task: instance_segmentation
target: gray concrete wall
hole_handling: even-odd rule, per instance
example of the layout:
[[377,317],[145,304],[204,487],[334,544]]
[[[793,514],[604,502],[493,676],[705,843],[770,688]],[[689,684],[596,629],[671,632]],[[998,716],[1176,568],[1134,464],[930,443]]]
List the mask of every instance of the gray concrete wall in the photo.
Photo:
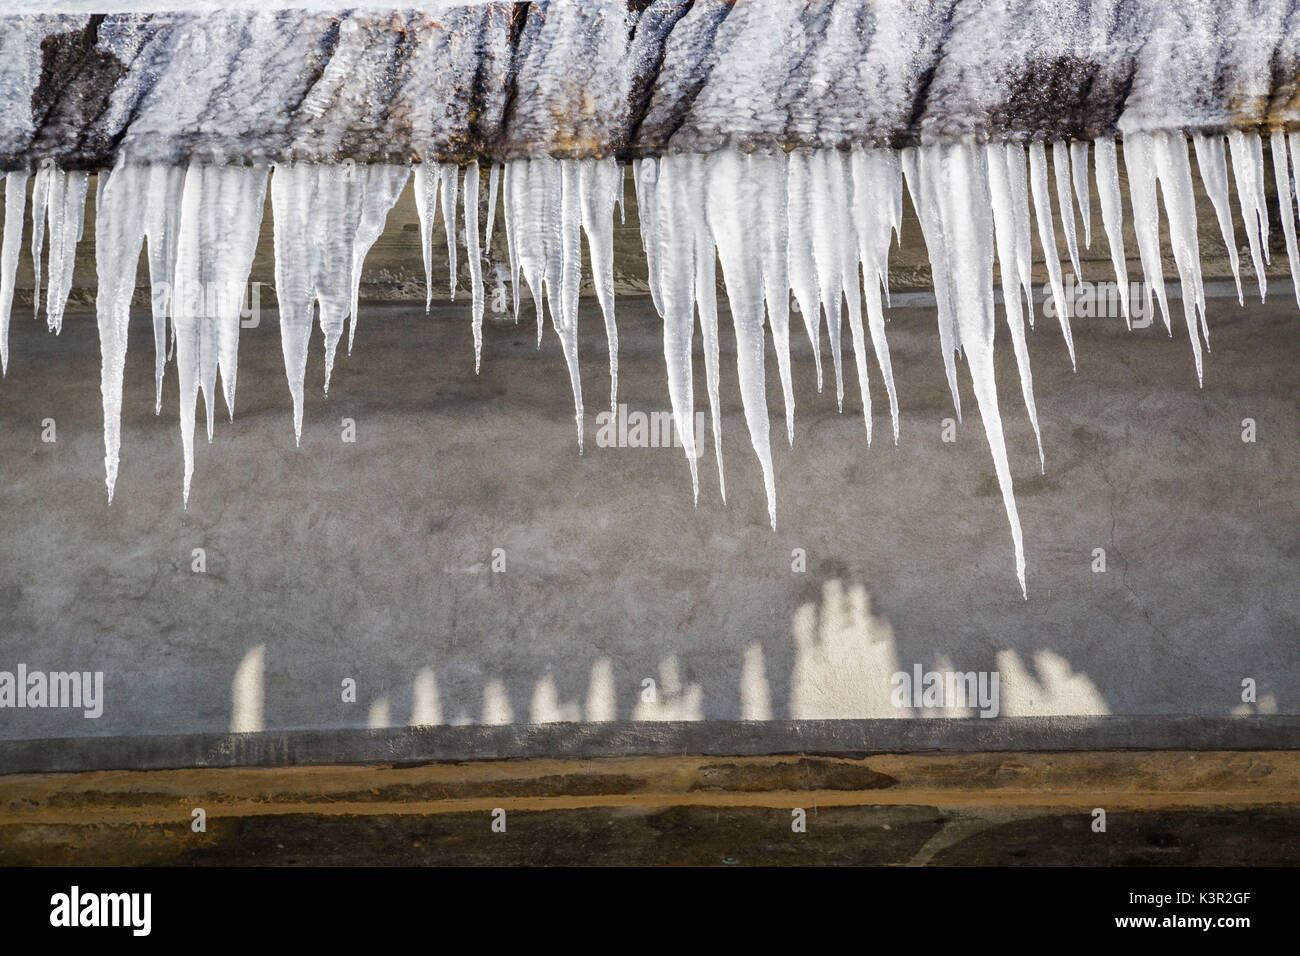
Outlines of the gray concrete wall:
[[[447,723],[913,717],[890,703],[890,674],[914,667],[999,672],[1003,716],[1300,713],[1297,453],[1300,322],[1286,290],[1263,305],[1212,299],[1205,387],[1198,390],[1184,330],[1169,339],[1159,325],[1127,333],[1120,318],[1075,320],[1079,370],[1072,374],[1058,329],[1043,317],[1029,339],[1048,470],[1042,476],[1008,347],[997,358],[1001,398],[1028,558],[1028,602],[1015,584],[1011,544],[979,418],[972,411],[951,445],[941,441],[941,420],[951,416],[932,309],[894,308],[889,333],[903,418],[899,447],[889,443],[885,395],[875,377],[876,444],[867,448],[850,370],[845,412],[815,387],[807,340],[795,335],[795,448],[779,440],[780,393],[768,351],[779,523],[773,533],[739,405],[733,336],[723,331],[723,430],[729,500],[720,502],[711,451],[701,461],[698,508],[680,449],[598,448],[595,417],[608,393],[603,329],[594,302],[583,304],[581,344],[588,452],[577,456],[568,377],[553,333],[536,352],[532,320],[487,324],[482,374],[474,376],[467,302],[438,305],[430,318],[413,302],[363,308],[355,353],[339,360],[325,398],[319,338],[313,341],[302,446],[295,449],[274,310],[243,335],[237,417],[199,447],[191,505],[183,510],[175,369],[168,368],[162,417],[153,416],[152,348],[145,314],[137,316],[128,353],[121,468],[114,505],[104,503],[98,344],[92,314],[72,313],[57,339],[20,310],[13,321],[11,366],[0,396],[0,668],[104,671],[104,716],[49,710],[0,710],[0,736],[6,739]],[[659,318],[635,290],[634,217],[620,233],[620,398],[636,411],[668,409]],[[370,281],[422,299],[413,206],[404,199],[369,264]],[[896,287],[920,284],[924,254],[915,220],[908,220]],[[1095,238],[1085,278],[1110,279],[1104,240]],[[1207,275],[1216,275],[1217,226],[1201,215]],[[42,419],[57,420],[57,443],[41,442]],[[340,441],[343,417],[357,422],[356,444]],[[193,548],[206,549],[207,573],[191,572]],[[1107,550],[1107,572],[1092,572],[1093,549]],[[1241,421],[1256,420],[1257,442],[1242,442]],[[269,279],[272,261],[263,249],[254,276]],[[1257,701],[1241,702],[1244,678],[1257,682]],[[343,679],[357,681],[356,702],[340,699]],[[494,548],[505,549],[506,572],[490,570]],[[794,548],[807,552],[806,572],[791,571]],[[962,369],[964,406],[976,407]]]
[[[697,509],[680,449],[598,448],[593,417],[607,386],[599,319],[583,315],[584,383],[589,399],[587,454],[577,456],[567,375],[553,336],[537,353],[530,325],[488,327],[479,377],[462,309],[369,308],[353,356],[338,362],[329,398],[322,398],[319,354],[312,363],[302,447],[296,449],[274,323],[245,332],[237,416],[199,447],[193,495],[183,511],[174,377],[167,380],[163,416],[152,415],[152,360],[143,323],[128,358],[122,465],[115,504],[104,504],[97,345],[90,317],[74,317],[57,340],[25,320],[14,329],[14,363],[0,393],[0,461],[5,462],[0,525],[0,646],[5,666],[105,671],[106,705],[97,721],[63,711],[5,710],[0,735],[18,737],[505,721],[893,716],[888,675],[915,665],[1002,673],[1002,714],[1229,714],[1239,709],[1242,677],[1258,681],[1260,711],[1297,712],[1296,589],[1297,326],[1293,302],[1262,308],[1216,303],[1206,386],[1197,390],[1187,345],[1155,327],[1129,334],[1118,321],[1079,322],[1080,372],[1071,374],[1058,333],[1043,322],[1031,339],[1048,471],[1042,476],[1006,349],[998,368],[1029,566],[1027,603],[1016,586],[1009,537],[981,427],[972,417],[946,445],[939,424],[950,412],[930,312],[898,309],[890,328],[903,420],[899,447],[891,447],[884,417],[869,449],[854,402],[838,415],[831,393],[815,393],[806,345],[799,349],[795,449],[775,443],[778,531],[768,528],[761,485],[739,408],[730,335],[724,338],[724,445],[729,495],[724,507],[706,454]],[[621,399],[634,409],[667,409],[657,319],[645,302],[622,301]],[[191,573],[192,548],[207,549],[207,574]],[[43,418],[57,419],[58,443],[41,443]],[[1258,442],[1241,442],[1242,418],[1257,419]],[[357,443],[340,441],[341,418],[357,421]],[[807,573],[791,572],[792,548],[807,550]],[[341,702],[340,681],[357,680],[357,703]],[[1095,547],[1107,549],[1107,573],[1089,570]],[[490,571],[493,548],[506,550],[507,572]],[[640,699],[644,679],[657,681],[658,704]]]

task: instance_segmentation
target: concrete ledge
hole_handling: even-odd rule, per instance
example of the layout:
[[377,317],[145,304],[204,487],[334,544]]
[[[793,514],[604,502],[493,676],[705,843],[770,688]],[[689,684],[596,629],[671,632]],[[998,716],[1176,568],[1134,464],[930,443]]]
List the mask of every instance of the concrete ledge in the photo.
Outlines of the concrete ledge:
[[0,740],[0,774],[340,764],[383,764],[539,758],[688,755],[744,756],[804,753],[849,756],[890,753],[1127,750],[1300,750],[1300,715],[1238,717],[1146,716],[896,719],[748,722],[740,721],[568,723],[491,726],[425,726],[379,729],[288,730],[243,734],[158,735]]
[[[1300,750],[1142,750],[1134,751],[907,753],[844,755],[580,757],[409,763],[16,774],[0,777],[0,866],[388,865],[808,864],[945,865],[1296,865],[1300,849],[1293,837],[1300,822]],[[206,826],[193,827],[199,809]]]

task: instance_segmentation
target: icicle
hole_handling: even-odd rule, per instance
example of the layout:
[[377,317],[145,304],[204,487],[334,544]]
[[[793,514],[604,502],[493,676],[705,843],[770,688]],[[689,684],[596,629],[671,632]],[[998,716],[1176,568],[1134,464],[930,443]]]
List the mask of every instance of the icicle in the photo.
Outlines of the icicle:
[[33,289],[33,315],[38,318],[40,309],[40,296],[42,276],[42,251],[52,182],[58,171],[51,160],[45,160],[35,174],[32,199],[33,204],[32,217],[33,231],[31,243],[34,282]]
[[[783,395],[788,444],[792,447],[794,438],[793,426],[795,406],[790,353],[790,291],[788,265],[789,233],[787,219],[788,200],[787,191],[788,170],[785,154],[751,153],[746,159],[747,172],[755,181],[758,211],[763,226],[758,235],[762,246],[759,251],[764,300],[775,347]],[[715,421],[715,441],[719,440],[719,424]],[[713,268],[710,262],[709,277],[714,278]]]
[[[813,253],[810,199],[806,161],[800,152],[796,151],[787,155],[787,265],[788,281],[803,320],[813,353],[818,393],[823,390],[823,375],[820,346],[820,306]],[[837,385],[837,392],[842,407],[842,388]]]
[[[1234,178],[1260,294],[1261,302],[1265,301],[1267,284],[1264,273],[1264,262],[1268,255],[1268,232],[1267,209],[1262,200],[1263,182],[1262,155],[1257,166],[1254,147],[1246,135],[1233,129],[1228,135]],[[1259,137],[1251,137],[1257,145]]]
[[484,248],[490,250],[492,237],[496,215],[500,176],[502,168],[500,164],[493,163],[489,170],[489,191]]
[[617,176],[616,174],[617,188],[615,194],[615,199],[619,212],[621,225],[626,225],[626,216],[624,190],[625,174],[624,163],[616,160]]
[[658,224],[657,182],[659,177],[660,161],[657,157],[633,160],[633,180],[637,198],[640,230],[647,261],[649,287],[653,304],[660,315],[664,314],[660,283]]
[[610,406],[613,413],[617,413],[618,359],[618,337],[614,309],[613,207],[616,201],[621,202],[622,170],[614,159],[582,160],[579,169],[579,185],[583,230],[586,235],[595,289],[604,319],[608,346],[610,378]]
[[1156,170],[1151,136],[1144,133],[1131,133],[1124,136],[1124,157],[1134,218],[1134,227],[1139,249],[1139,258],[1144,277],[1144,315],[1150,317],[1153,312],[1152,292],[1158,301],[1166,328],[1172,336],[1172,324],[1167,300],[1159,242],[1159,210],[1156,198]]
[[698,474],[694,426],[694,397],[692,377],[692,345],[694,322],[694,300],[697,281],[694,250],[696,231],[690,208],[691,201],[698,203],[700,196],[691,196],[688,186],[689,157],[667,156],[654,162],[653,173],[647,168],[652,161],[642,161],[638,170],[638,205],[647,242],[647,257],[651,262],[651,287],[660,289],[656,305],[664,323],[664,350],[670,399],[675,422],[691,472],[693,499],[698,505]]
[[759,459],[763,474],[770,522],[775,531],[775,492],[765,388],[762,280],[759,267],[759,256],[753,242],[756,225],[753,214],[758,205],[755,182],[744,177],[741,155],[729,149],[710,154],[707,161],[707,209],[723,271],[737,343],[737,364],[743,407],[752,445]]
[[[340,165],[293,163],[276,166],[270,185],[274,226],[276,286],[285,369],[294,406],[295,441],[300,442],[303,411],[303,394],[309,341],[316,301],[320,306],[320,324],[325,341],[325,393],[329,385],[335,351],[351,309],[355,242],[361,222],[363,185],[354,163]],[[233,364],[239,324],[228,320],[218,325],[224,332],[221,349],[223,382],[228,382],[228,400],[233,401]]]
[[1261,235],[1261,245],[1266,265],[1271,263],[1271,251],[1270,247],[1268,209],[1265,190],[1264,162],[1261,137],[1256,133],[1252,132],[1245,135],[1245,142],[1248,149],[1254,174],[1252,178],[1255,192],[1255,206],[1258,215]]
[[361,212],[354,241],[351,271],[352,286],[348,340],[348,353],[351,353],[358,320],[360,282],[365,258],[384,230],[388,215],[400,196],[410,176],[410,169],[402,166],[379,164],[363,166],[359,171],[361,178]]
[[1026,343],[1025,326],[1016,270],[1017,266],[1015,214],[1013,210],[1005,150],[1000,144],[991,144],[986,147],[985,163],[987,167],[996,244],[1007,324],[1011,334],[1023,396],[1031,424],[1034,430],[1040,458],[1040,471],[1045,472],[1045,462],[1032,387],[1032,377]]
[[1057,141],[1052,144],[1052,160],[1058,204],[1076,284],[1082,280],[1078,248],[1071,180],[1070,157],[1066,144],[1062,141]]
[[[1297,205],[1300,206],[1300,133],[1288,133],[1287,138],[1291,166],[1296,186],[1294,194]],[[1293,268],[1293,285],[1300,283],[1300,277],[1297,277]]]
[[449,265],[450,300],[455,302],[457,283],[457,256],[456,233],[459,169],[454,163],[439,164],[441,183],[442,211],[446,237]]
[[[896,154],[889,149],[852,150],[849,158],[852,181],[852,203],[853,229],[858,242],[857,256],[862,268],[868,325],[875,354],[887,390],[895,445],[899,437],[899,411],[881,301],[882,286],[887,291],[888,257],[891,231],[896,229],[897,219],[893,211],[895,195],[901,203],[901,171]],[[853,285],[858,285],[855,273]]]
[[1245,305],[1240,273],[1240,265],[1230,204],[1225,145],[1223,137],[1219,135],[1207,136],[1194,133],[1193,140],[1202,182],[1206,192],[1212,203],[1229,258],[1237,290],[1239,305]]
[[18,262],[20,255],[26,205],[26,193],[29,175],[26,171],[12,171],[5,178],[5,215],[2,247],[0,247],[0,374],[7,375],[8,355],[8,335]]
[[[520,273],[533,294],[537,323],[537,348],[541,348],[544,313],[543,297],[547,272],[552,260],[559,258],[559,230],[560,182],[558,162],[547,155],[536,159],[520,161],[510,178],[510,196],[513,206],[512,216],[514,220],[513,239]],[[553,274],[552,294],[558,293],[559,268]],[[557,294],[552,306],[552,321],[556,322],[559,303]]]
[[[325,343],[324,393],[328,394],[336,351],[350,313],[354,286],[355,244],[361,221],[365,180],[354,162],[347,161],[339,165],[314,163],[310,168],[315,174],[311,216],[314,231],[302,237],[312,245],[313,291],[319,306],[319,320]],[[233,381],[228,397],[233,399]]]
[[913,204],[917,211],[930,261],[935,297],[941,351],[950,392],[958,422],[962,420],[960,396],[956,375],[955,353],[960,346],[960,337],[955,317],[948,265],[947,240],[929,171],[922,162],[922,155],[917,147],[907,147],[902,152],[902,169]]
[[1090,249],[1091,241],[1090,192],[1088,174],[1088,163],[1089,143],[1085,140],[1074,140],[1069,145],[1069,150],[1075,196],[1083,223],[1085,239],[1085,247]]
[[1005,156],[1015,229],[1015,252],[1018,280],[1026,299],[1026,312],[1031,330],[1034,326],[1036,310],[1032,272],[1032,229],[1026,153],[1024,147],[1016,143],[1007,143],[1005,151]]
[[101,382],[106,478],[108,501],[112,504],[119,461],[123,380],[131,302],[134,293],[136,273],[150,208],[151,175],[148,167],[126,165],[99,174],[95,223],[95,249],[97,280],[96,312],[101,351]]
[[1185,320],[1193,347],[1198,384],[1202,384],[1201,334],[1208,347],[1208,328],[1205,316],[1205,301],[1199,255],[1195,201],[1186,141],[1181,134],[1163,132],[1152,134],[1157,173],[1168,218],[1171,243],[1180,279]]
[[817,295],[813,308],[816,315],[817,301],[825,318],[836,383],[837,408],[842,412],[844,392],[842,362],[843,281],[840,260],[839,238],[833,224],[836,212],[833,201],[828,194],[829,181],[820,156],[823,151],[797,150],[789,154],[790,190],[802,189],[808,197],[809,231],[812,269]]
[[[702,335],[706,374],[706,383],[714,441],[715,461],[718,475],[721,500],[726,503],[725,473],[721,450],[720,360],[719,325],[717,303],[717,254],[713,233],[708,221],[704,201],[707,187],[704,157],[698,154],[688,154],[671,160],[681,171],[677,187],[690,201],[686,207],[691,233],[689,254],[694,260],[694,279],[693,292]],[[703,440],[692,432],[694,441]]]
[[[1065,298],[1058,252],[1053,225],[1051,203],[1047,180],[1047,163],[1044,145],[1040,140],[1030,144],[1029,152],[1030,182],[1039,237],[1043,250],[1058,319],[1066,344],[1072,368],[1077,370],[1074,348],[1069,318],[1069,308]],[[1072,217],[1072,211],[1067,207],[1066,212]]]
[[507,229],[516,266],[533,294],[538,326],[538,346],[540,350],[545,311],[543,297],[548,301],[553,326],[560,339],[571,379],[581,454],[583,443],[583,407],[577,345],[578,299],[581,270],[580,241],[583,213],[579,162],[540,156],[533,159],[513,162],[507,171],[506,188]]
[[579,365],[578,342],[579,297],[581,273],[581,198],[579,164],[574,160],[560,160],[559,167],[560,236],[555,248],[558,255],[558,269],[555,257],[549,257],[546,281],[549,293],[559,279],[558,313],[554,294],[550,297],[553,323],[561,342],[570,376],[575,405],[575,417],[578,434],[579,454],[583,454],[584,438],[584,413]]
[[1297,255],[1297,242],[1289,165],[1288,161],[1286,135],[1278,129],[1271,133],[1270,142],[1282,227],[1284,232],[1289,263],[1297,304],[1300,305],[1300,259]]
[[[422,257],[426,282],[426,314],[430,313],[432,300],[432,231],[435,223],[437,208],[438,190],[442,178],[437,163],[421,163],[414,166],[413,177],[413,188],[420,228]],[[518,311],[518,303],[516,297],[516,319]],[[507,227],[509,230],[509,217],[507,217]],[[514,276],[512,262],[512,282]]]
[[177,166],[156,165],[149,168],[149,184],[145,197],[144,228],[147,247],[151,292],[151,308],[155,354],[155,415],[161,414],[163,377],[167,354],[167,327],[174,310],[176,278],[176,260],[181,202],[185,179],[185,168]]
[[275,167],[270,184],[273,220],[276,289],[283,356],[293,405],[293,418],[296,444],[300,444],[303,413],[304,386],[309,340],[314,308],[314,290],[312,280],[312,248],[309,238],[315,226],[311,218],[315,178],[313,170],[305,164],[288,164]]
[[472,162],[466,167],[464,204],[465,208],[465,230],[472,296],[472,329],[475,358],[475,375],[479,374],[482,348],[482,327],[484,308],[484,296],[482,274],[482,265],[479,241],[479,167],[477,162]]
[[[812,252],[818,294],[827,329],[836,381],[837,408],[842,412],[844,393],[842,358],[843,287],[839,235],[835,226],[837,213],[841,212],[830,193],[830,178],[822,159],[826,151],[795,151],[790,158],[792,166],[799,162],[804,164],[804,183],[810,197]],[[869,408],[866,414],[868,433],[870,429]]]
[[1122,204],[1118,172],[1117,150],[1113,139],[1101,138],[1095,141],[1096,149],[1095,154],[1097,182],[1101,206],[1103,226],[1106,233],[1122,309],[1128,328],[1132,329],[1126,254],[1124,249]]
[[49,263],[46,301],[47,323],[49,330],[58,334],[61,330],[65,308],[71,289],[76,247],[82,237],[84,225],[84,207],[88,189],[89,175],[86,171],[66,171],[51,169],[48,186]]
[[950,259],[947,270],[955,286],[954,307],[960,327],[961,339],[1012,533],[1017,575],[1023,594],[1027,598],[1023,541],[998,405],[993,360],[994,332],[994,307],[992,279],[994,237],[988,176],[984,152],[979,146],[962,144],[940,147],[922,147],[920,161],[934,185],[941,227],[952,240],[943,245]]
[[524,194],[524,185],[522,181],[526,168],[526,160],[516,160],[505,164],[503,172],[503,213],[506,232],[515,325],[519,323],[520,309],[520,290],[519,285],[520,269],[518,259],[518,246],[515,223],[522,214],[521,198]]
[[872,438],[872,413],[865,340],[861,310],[857,239],[852,222],[847,154],[835,149],[824,149],[813,153],[810,165],[814,199],[814,250],[824,306],[832,301],[837,320],[832,324],[837,336],[842,302],[847,305],[868,445]]
[[[211,431],[220,329],[223,325],[237,336],[242,301],[260,229],[268,175],[265,167],[215,166],[192,162],[187,172],[183,189],[176,262],[176,283],[173,304],[181,425],[185,459],[184,499],[187,504],[193,470],[193,435],[198,390],[202,387]],[[277,295],[280,299],[282,327],[284,320],[284,303],[291,284],[281,281],[279,223],[277,215]],[[220,372],[233,393],[235,370],[232,362]]]

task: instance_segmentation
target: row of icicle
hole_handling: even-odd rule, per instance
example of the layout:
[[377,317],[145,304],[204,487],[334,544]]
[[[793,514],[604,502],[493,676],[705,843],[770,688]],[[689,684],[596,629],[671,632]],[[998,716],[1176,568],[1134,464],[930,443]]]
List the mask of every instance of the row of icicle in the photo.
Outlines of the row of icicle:
[[[1075,276],[1081,275],[1075,208],[1091,245],[1090,144],[1101,216],[1126,321],[1129,290],[1116,142],[1105,137],[1094,142],[1052,143],[1051,182],[1045,144],[952,144],[907,148],[667,155],[631,163],[653,302],[663,320],[669,396],[698,499],[691,358],[696,321],[701,333],[719,485],[725,502],[720,422],[716,265],[720,260],[734,328],[744,416],[763,474],[770,520],[775,528],[775,492],[765,388],[765,320],[775,346],[789,443],[793,444],[794,404],[789,352],[791,296],[799,306],[822,388],[820,333],[825,318],[839,406],[843,410],[842,319],[847,312],[868,442],[873,435],[866,338],[885,384],[895,444],[899,438],[898,407],[885,331],[889,243],[900,236],[904,183],[917,211],[932,267],[941,350],[956,415],[961,416],[955,357],[966,357],[1011,528],[1018,580],[1025,594],[1024,555],[993,374],[995,254],[1023,396],[1044,465],[1025,338],[1025,320],[1034,325],[1031,209],[1068,355],[1075,360],[1052,212],[1053,191]],[[307,352],[316,306],[326,347],[326,392],[338,342],[348,324],[349,352],[355,331],[362,263],[411,175],[410,167],[340,164],[146,166],[123,163],[97,177],[95,243],[107,486],[112,501],[119,459],[122,388],[129,313],[141,249],[147,246],[155,346],[156,412],[160,412],[169,322],[179,377],[186,504],[191,485],[197,395],[202,391],[211,442],[219,374],[227,410],[233,417],[241,314],[269,184],[274,224],[275,277],[284,358],[299,439]],[[482,359],[483,267],[501,197],[516,321],[520,311],[520,275],[533,293],[540,341],[548,310],[571,376],[580,449],[584,417],[576,348],[583,233],[609,344],[612,407],[617,396],[617,337],[613,305],[613,214],[622,203],[623,169],[614,159],[559,160],[542,156],[489,167],[486,236],[480,222],[481,167],[426,163],[412,167],[429,302],[434,228],[441,214],[455,295],[458,225],[468,258],[476,372]],[[1161,263],[1157,182],[1167,217],[1198,380],[1209,345],[1188,140],[1175,133],[1126,134],[1123,151],[1147,311],[1154,300],[1173,334]],[[1262,143],[1255,133],[1192,137],[1201,180],[1215,212],[1243,300],[1227,170],[1229,161],[1262,301],[1269,248]],[[90,176],[45,165],[34,174],[32,252],[39,314],[41,259],[48,224],[45,306],[49,330],[61,331]],[[7,372],[9,322],[30,174],[8,172],[0,275],[0,363]],[[1293,278],[1300,280],[1290,170],[1300,158],[1300,133],[1270,136],[1281,220]]]

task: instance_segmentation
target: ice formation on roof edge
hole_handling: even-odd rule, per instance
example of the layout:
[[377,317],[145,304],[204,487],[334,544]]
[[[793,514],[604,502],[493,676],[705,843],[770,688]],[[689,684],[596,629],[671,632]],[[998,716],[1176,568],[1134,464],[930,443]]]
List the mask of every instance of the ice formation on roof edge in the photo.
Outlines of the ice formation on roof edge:
[[[769,517],[775,529],[776,503],[765,386],[765,316],[778,358],[788,441],[793,444],[794,407],[789,348],[791,295],[800,308],[822,386],[819,343],[823,318],[831,347],[837,398],[843,409],[842,326],[846,313],[868,445],[873,438],[870,369],[873,358],[888,396],[894,442],[898,442],[898,406],[885,331],[889,243],[900,231],[904,184],[916,209],[932,268],[941,351],[955,412],[961,418],[956,358],[967,363],[1011,529],[1018,582],[1026,596],[1023,545],[993,372],[995,255],[1026,409],[1045,469],[1023,323],[1033,324],[1031,209],[1071,363],[1075,355],[1062,284],[1045,144],[963,143],[905,148],[671,154],[632,162],[653,303],[663,321],[669,396],[698,499],[691,345],[699,321],[719,485],[726,501],[721,455],[716,267],[720,262],[738,348],[738,370],[746,426],[763,474]],[[316,314],[326,343],[326,382],[347,321],[355,335],[360,268],[412,171],[405,167],[348,163],[259,166],[191,164],[185,169],[125,164],[99,175],[96,199],[97,313],[102,357],[106,482],[111,503],[117,475],[127,320],[141,246],[148,252],[159,400],[168,322],[175,342],[185,463],[183,500],[189,502],[197,395],[202,392],[211,442],[219,373],[228,411],[233,417],[240,313],[268,187],[271,198],[282,345],[296,437],[301,435],[303,386],[311,327]],[[617,334],[613,310],[612,235],[614,209],[622,201],[622,170],[615,160],[539,158],[512,160],[489,171],[488,237],[501,198],[517,322],[521,276],[532,295],[540,344],[546,314],[561,342],[572,385],[580,451],[584,418],[577,352],[578,290],[584,234],[609,343],[612,407],[617,397]],[[1160,205],[1166,212],[1198,383],[1209,342],[1187,139],[1178,133],[1127,133],[1122,142],[1147,309],[1153,296],[1172,335],[1159,243]],[[436,218],[442,217],[455,297],[457,224],[470,258],[471,312],[476,371],[481,361],[483,289],[479,167],[443,164],[413,167],[429,302],[432,298],[431,252]],[[1241,289],[1227,181],[1228,156],[1262,299],[1268,242],[1262,141],[1254,133],[1193,136],[1197,163]],[[1129,309],[1117,151],[1113,138],[1051,146],[1054,190],[1072,266],[1079,273],[1075,209],[1082,219],[1084,245],[1091,243],[1087,156],[1093,155],[1101,212],[1126,321]],[[45,165],[34,176],[32,253],[38,281],[48,225],[45,307],[49,329],[60,330],[83,220],[88,174]],[[28,174],[7,174],[3,246],[0,250],[0,362],[7,371],[7,333],[23,228]],[[1291,170],[1300,159],[1300,135],[1276,133],[1269,138],[1288,253],[1300,304]]]

